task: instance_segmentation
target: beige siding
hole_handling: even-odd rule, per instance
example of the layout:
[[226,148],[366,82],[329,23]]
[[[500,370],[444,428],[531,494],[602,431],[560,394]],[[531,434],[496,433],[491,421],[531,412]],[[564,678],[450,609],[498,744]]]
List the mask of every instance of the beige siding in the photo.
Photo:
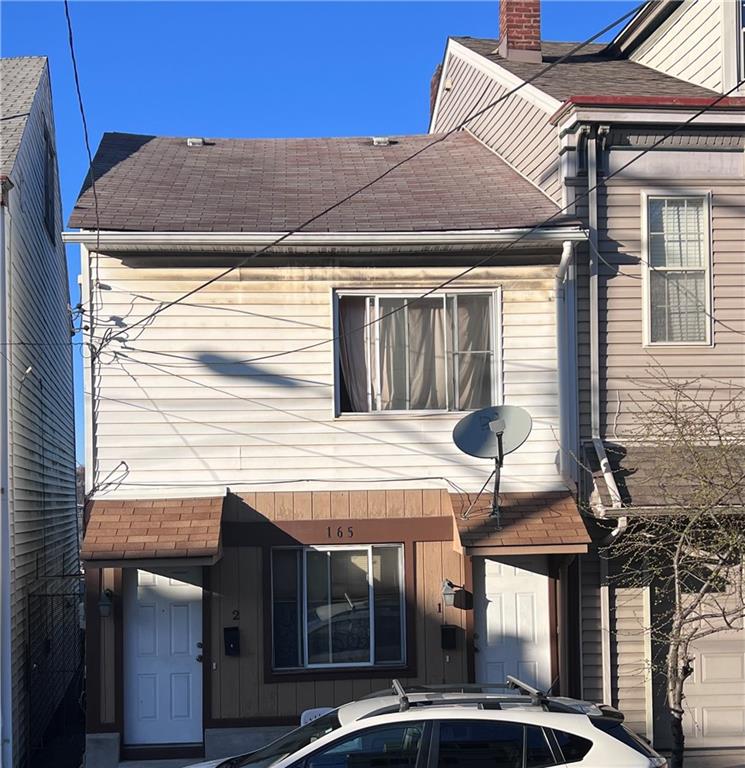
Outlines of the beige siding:
[[624,714],[626,723],[636,732],[649,737],[647,730],[647,710],[648,704],[647,678],[651,671],[647,657],[647,635],[649,620],[645,616],[644,602],[645,598],[644,589],[615,587],[611,589],[611,675],[614,697],[614,703]]
[[[450,436],[459,414],[350,414],[336,418],[334,412],[333,288],[399,288],[419,292],[459,272],[456,268],[424,267],[414,268],[297,267],[240,269],[183,304],[169,308],[146,327],[134,330],[126,346],[117,340],[107,347],[96,366],[96,478],[99,483],[114,470],[107,492],[121,496],[205,495],[247,483],[298,483],[300,488],[368,488],[377,483],[400,488],[415,479],[418,487],[444,487],[445,480],[476,491],[486,479],[491,467],[457,451]],[[562,488],[555,465],[558,433],[558,400],[553,267],[476,269],[457,288],[502,289],[502,365],[505,402],[529,407],[535,424],[529,442],[508,459],[503,479],[504,490],[546,490]],[[98,271],[105,288],[96,294],[100,319],[131,323],[214,274],[214,269],[134,268],[111,257],[100,257]],[[101,321],[94,331],[100,336],[105,324]]]
[[686,0],[654,34],[629,55],[631,60],[678,78],[715,91],[722,91],[723,58],[722,53],[722,0]]
[[580,561],[581,576],[580,591],[581,609],[580,613],[581,631],[580,639],[581,652],[582,698],[595,702],[603,702],[603,672],[600,599],[600,564],[596,553],[581,556]]
[[[550,112],[540,108],[517,92],[467,124],[467,129],[480,140],[558,203],[561,199],[561,185],[559,174],[558,140],[556,128],[549,123]],[[442,92],[433,132],[448,131],[511,90],[495,81],[490,75],[451,52],[446,63],[443,79],[452,82],[452,89]]]
[[[75,491],[74,425],[68,288],[65,254],[59,234],[53,246],[44,225],[44,123],[52,134],[50,83],[45,69],[29,118],[11,176],[14,184],[9,196],[10,230],[5,232],[9,243],[9,277],[10,443],[11,606],[15,760],[18,765],[25,754],[28,724],[25,655],[31,623],[27,614],[28,592],[43,590],[45,576],[77,573],[77,517]],[[56,210],[56,230],[62,227],[59,198]]]

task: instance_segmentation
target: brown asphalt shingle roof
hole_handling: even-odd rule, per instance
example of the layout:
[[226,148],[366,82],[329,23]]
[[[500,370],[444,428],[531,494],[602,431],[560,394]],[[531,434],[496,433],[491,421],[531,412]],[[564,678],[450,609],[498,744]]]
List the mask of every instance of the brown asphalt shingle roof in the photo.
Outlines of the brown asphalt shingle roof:
[[[579,95],[650,97],[712,98],[720,95],[712,91],[670,76],[629,60],[615,57],[606,53],[606,46],[602,44],[590,44],[573,56],[550,70],[531,84],[560,101]],[[543,63],[522,62],[504,59],[492,52],[498,47],[498,40],[467,37],[454,37],[457,42],[506,69],[524,80],[534,76],[549,63],[568,53],[578,43],[542,42]]]
[[[105,134],[93,161],[102,230],[222,232],[280,232],[293,229],[439,137],[435,135],[398,136],[390,146],[373,146],[370,138],[290,139],[214,139],[206,146],[188,147],[185,139],[114,133]],[[494,229],[537,225],[559,210],[546,196],[468,134],[463,132],[449,136],[303,230],[317,232],[331,231],[348,232]],[[70,217],[70,227],[96,228],[92,190],[84,188]]]
[[0,175],[6,176],[11,173],[38,87],[47,64],[47,57],[11,57],[9,58],[0,58],[0,112],[2,116],[0,123]]
[[466,494],[450,494],[462,545],[467,548],[482,547],[517,547],[571,545],[586,545],[591,541],[574,499],[568,492],[541,492],[537,493],[500,493],[501,528],[497,528],[495,519],[491,517],[491,494],[482,494],[469,513],[468,518],[464,520],[461,515],[470,507],[473,497]]
[[90,502],[86,511],[88,519],[81,554],[84,561],[160,559],[216,556],[220,550],[220,532],[224,497],[205,497],[205,498],[126,500],[97,500]]

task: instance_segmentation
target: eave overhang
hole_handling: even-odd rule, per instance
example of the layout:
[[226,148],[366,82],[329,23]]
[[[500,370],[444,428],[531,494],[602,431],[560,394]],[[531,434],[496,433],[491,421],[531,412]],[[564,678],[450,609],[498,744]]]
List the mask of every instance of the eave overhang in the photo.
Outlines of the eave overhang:
[[62,232],[64,243],[79,243],[92,250],[98,248],[108,253],[124,252],[131,253],[162,252],[172,253],[249,253],[265,247],[267,255],[278,254],[337,251],[341,253],[362,252],[462,251],[483,249],[493,245],[514,243],[517,247],[530,248],[549,246],[566,241],[579,242],[587,240],[587,232],[575,223],[564,226],[486,230],[398,232],[242,233],[92,231]]
[[[566,123],[583,122],[631,122],[642,123],[646,122],[679,124],[688,120],[694,120],[695,124],[712,124],[745,125],[745,97],[680,97],[577,95],[566,100],[550,118],[551,123],[566,128]],[[702,109],[708,109],[706,113],[696,116]]]

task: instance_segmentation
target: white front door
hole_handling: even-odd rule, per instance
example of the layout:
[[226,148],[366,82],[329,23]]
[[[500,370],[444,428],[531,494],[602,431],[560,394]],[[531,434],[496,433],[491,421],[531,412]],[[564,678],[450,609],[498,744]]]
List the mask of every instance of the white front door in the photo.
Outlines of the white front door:
[[126,569],[124,581],[124,670],[124,742],[129,745],[152,744],[202,743],[202,663],[202,603],[201,568],[173,568],[155,573],[143,570]]
[[528,684],[545,691],[551,687],[551,620],[549,606],[549,582],[546,557],[474,558],[475,630],[474,636],[477,682],[503,683],[508,675],[513,675]]

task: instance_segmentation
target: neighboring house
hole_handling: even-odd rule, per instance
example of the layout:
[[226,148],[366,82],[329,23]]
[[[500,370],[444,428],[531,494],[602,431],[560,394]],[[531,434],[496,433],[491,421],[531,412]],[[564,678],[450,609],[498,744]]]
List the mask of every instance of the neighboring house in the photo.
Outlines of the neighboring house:
[[[451,683],[516,674],[539,686],[567,690],[573,651],[568,560],[587,551],[590,538],[558,468],[561,438],[576,358],[570,333],[573,243],[587,238],[573,217],[557,216],[549,226],[530,230],[558,212],[558,205],[464,131],[448,138],[270,251],[254,257],[256,251],[431,142],[430,136],[291,140],[185,139],[106,133],[93,162],[101,231],[97,233],[91,187],[85,186],[71,217],[67,241],[82,243],[83,282],[93,356],[86,360],[88,503],[83,551],[87,577],[88,752],[93,765],[112,765],[122,756],[236,753],[297,722],[303,709],[337,704],[387,686],[394,676],[411,683]],[[502,482],[503,528],[490,519],[490,494],[475,499],[492,469],[491,462],[468,457],[453,445],[452,430],[465,411],[496,402],[529,406],[535,424],[527,442],[506,460]],[[470,267],[474,270],[419,302],[404,303]],[[234,271],[173,306],[167,304],[232,266]],[[486,617],[501,600],[504,607],[499,628]]]
[[[745,86],[734,88],[745,75],[744,19],[742,2],[649,2],[608,45],[589,45],[467,125],[466,130],[588,228],[589,248],[581,245],[576,253],[579,423],[572,472],[583,502],[599,517],[626,517],[652,504],[644,478],[649,453],[628,441],[639,419],[639,394],[653,383],[649,369],[659,366],[667,375],[684,379],[708,377],[713,403],[725,401],[745,380],[743,303],[745,299],[745,98]],[[582,588],[577,596],[581,618],[581,678],[574,693],[619,705],[633,726],[664,747],[668,738],[657,681],[651,677],[652,642],[646,631],[651,610],[649,590],[614,589],[607,581],[607,561],[590,552],[572,564]],[[500,95],[540,73],[542,68],[571,52],[572,44],[541,42],[539,0],[515,0],[500,7],[500,39],[451,38],[435,82],[431,130],[435,134],[452,128]],[[695,649],[695,675],[686,683],[688,746],[745,746],[745,632],[716,633]],[[664,142],[660,140],[722,94],[732,93]],[[665,506],[666,498],[656,495],[653,506]],[[682,242],[688,247],[684,260],[676,246]],[[606,446],[613,444],[608,464]]]
[[10,767],[27,765],[82,662],[82,643],[80,634],[78,530],[75,488],[75,459],[71,325],[65,252],[60,233],[62,224],[49,70],[46,57],[0,58],[1,99],[0,146],[1,219],[0,318],[0,459],[2,478],[0,548],[2,593],[0,615],[2,658],[0,673],[2,728],[2,764]]

